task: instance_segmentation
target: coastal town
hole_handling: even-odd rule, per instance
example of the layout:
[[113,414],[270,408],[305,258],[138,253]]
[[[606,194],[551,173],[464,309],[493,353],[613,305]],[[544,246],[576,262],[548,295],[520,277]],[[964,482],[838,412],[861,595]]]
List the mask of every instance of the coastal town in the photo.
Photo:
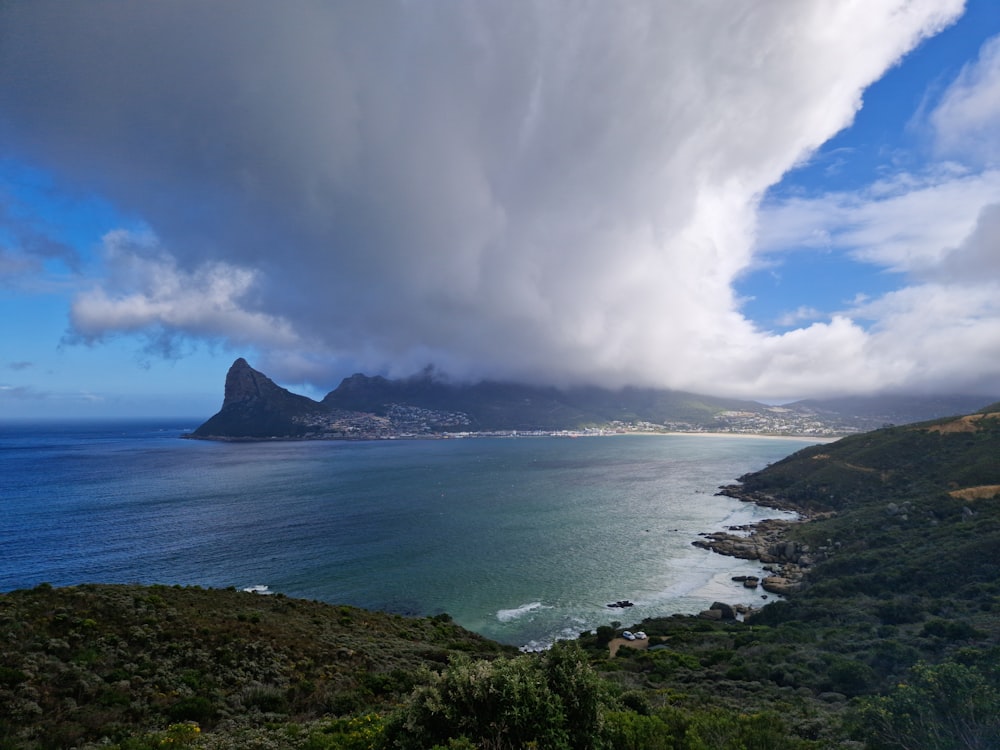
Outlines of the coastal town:
[[301,437],[308,439],[342,439],[365,440],[421,438],[522,437],[554,436],[559,437],[585,437],[630,434],[652,434],[685,433],[788,436],[830,439],[862,431],[862,427],[776,407],[764,413],[747,411],[722,411],[709,425],[677,421],[661,423],[639,420],[632,421],[618,420],[574,429],[552,430],[531,429],[517,430],[474,430],[472,419],[464,412],[440,411],[404,404],[390,404],[383,415],[367,412],[335,410],[325,413],[312,413],[295,420],[307,430]]

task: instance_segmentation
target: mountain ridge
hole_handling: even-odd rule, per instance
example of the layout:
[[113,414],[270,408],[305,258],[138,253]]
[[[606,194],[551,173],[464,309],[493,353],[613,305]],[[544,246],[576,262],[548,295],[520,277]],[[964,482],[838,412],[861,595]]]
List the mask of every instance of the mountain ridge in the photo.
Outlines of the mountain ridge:
[[835,437],[895,423],[907,423],[974,411],[993,399],[969,396],[898,397],[807,400],[774,406],[752,401],[663,389],[628,387],[613,390],[596,386],[561,388],[485,380],[469,384],[453,384],[435,377],[429,369],[408,378],[393,379],[356,373],[344,379],[319,402],[279,386],[240,357],[227,372],[224,401],[220,411],[192,432],[190,437],[208,439],[368,439],[499,432],[636,431],[724,432]]

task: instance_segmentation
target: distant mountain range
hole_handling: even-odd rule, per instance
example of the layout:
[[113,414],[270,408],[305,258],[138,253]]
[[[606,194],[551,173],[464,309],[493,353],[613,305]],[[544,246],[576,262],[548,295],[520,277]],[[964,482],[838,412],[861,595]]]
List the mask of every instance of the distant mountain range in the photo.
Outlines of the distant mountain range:
[[319,402],[286,390],[239,358],[233,363],[226,377],[224,402],[220,411],[195,430],[190,437],[209,439],[370,439],[466,433],[642,431],[675,431],[838,436],[894,424],[901,424],[972,412],[997,398],[961,396],[908,397],[863,397],[801,401],[781,406],[662,389],[578,387],[564,389],[487,381],[471,384],[450,384],[427,372],[409,378],[393,380],[356,374],[345,379]]

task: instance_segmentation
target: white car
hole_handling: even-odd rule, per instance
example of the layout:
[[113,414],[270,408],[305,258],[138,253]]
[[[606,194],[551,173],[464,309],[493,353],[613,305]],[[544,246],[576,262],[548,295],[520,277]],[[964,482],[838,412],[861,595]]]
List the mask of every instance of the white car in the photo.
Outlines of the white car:
[[622,637],[629,641],[636,640],[636,635],[627,630],[622,632]]
[[634,635],[635,639],[640,640],[645,640],[647,639],[647,635],[642,631],[637,631]]

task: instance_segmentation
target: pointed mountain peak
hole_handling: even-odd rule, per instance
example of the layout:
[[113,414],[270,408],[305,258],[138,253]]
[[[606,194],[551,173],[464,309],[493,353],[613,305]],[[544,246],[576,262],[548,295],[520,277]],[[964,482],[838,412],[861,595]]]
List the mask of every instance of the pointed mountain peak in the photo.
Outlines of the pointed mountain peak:
[[243,357],[234,361],[226,376],[224,401],[221,410],[194,431],[191,436],[236,439],[297,436],[307,431],[300,418],[322,410],[320,404],[304,396],[295,394],[276,384],[267,376],[251,367]]
[[238,358],[229,369],[225,383],[224,407],[236,404],[244,404],[274,395],[279,392],[287,392],[262,373],[252,368],[244,358]]

